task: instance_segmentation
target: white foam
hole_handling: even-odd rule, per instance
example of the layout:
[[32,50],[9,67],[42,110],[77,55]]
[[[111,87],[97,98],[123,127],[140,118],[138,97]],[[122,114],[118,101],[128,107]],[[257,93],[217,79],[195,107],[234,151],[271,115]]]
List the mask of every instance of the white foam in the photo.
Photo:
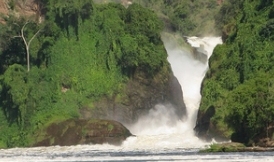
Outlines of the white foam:
[[77,146],[67,146],[61,147],[57,146],[51,147],[24,148],[19,148],[3,150],[0,150],[0,162],[5,162],[62,162],[99,161],[192,161],[203,162],[207,161],[214,162],[230,162],[234,161],[241,162],[249,162],[253,161],[260,162],[267,162],[265,161],[273,162],[274,160],[272,152],[262,152],[258,153],[254,152],[246,153],[222,153],[208,154],[204,153],[200,154],[193,150],[186,150],[181,148],[173,149],[163,149],[155,148],[154,150],[150,150],[146,148],[132,149],[128,149],[121,147],[106,145],[79,145]]
[[221,44],[222,44],[222,40],[221,37],[203,37],[201,38],[193,36],[194,37],[185,37],[187,38],[187,42],[193,47],[198,48],[202,48],[201,51],[205,50],[207,53],[208,58],[210,58],[210,56],[211,56],[216,45]]
[[[150,110],[148,114],[139,118],[138,122],[130,126],[127,126],[132,133],[136,135],[136,137],[131,137],[124,142],[123,147],[136,149],[141,148],[151,149],[168,148],[173,149],[181,147],[188,148],[199,148],[204,147],[209,144],[202,141],[195,136],[193,128],[195,127],[197,114],[201,98],[200,91],[201,84],[209,65],[195,59],[189,48],[185,48],[180,45],[176,46],[177,42],[170,42],[165,39],[163,39],[168,55],[168,60],[170,63],[174,74],[177,78],[182,88],[184,99],[187,109],[187,120],[177,120],[174,108],[169,105],[156,105],[154,109]],[[215,46],[221,43],[220,37],[207,37],[203,38],[193,37],[189,37],[188,40],[192,45],[198,48],[202,47],[210,57]]]
[[[193,128],[195,126],[197,113],[199,106],[201,98],[200,91],[202,81],[208,68],[208,63],[204,64],[202,61],[196,60],[193,56],[192,51],[187,48],[184,48],[180,46],[174,46],[173,44],[172,48],[166,48],[168,53],[168,60],[170,63],[174,74],[178,80],[181,85],[184,97],[184,101],[186,105],[187,109],[188,117],[188,124],[189,122]],[[217,44],[223,43],[220,37],[205,37],[201,38],[197,37],[187,37],[187,42],[191,44],[194,48],[203,48],[199,50],[206,52],[203,54],[207,54],[208,58],[211,56],[214,49]],[[168,44],[173,42],[168,42],[164,41],[165,47],[172,47]],[[179,44],[176,41],[175,44]]]

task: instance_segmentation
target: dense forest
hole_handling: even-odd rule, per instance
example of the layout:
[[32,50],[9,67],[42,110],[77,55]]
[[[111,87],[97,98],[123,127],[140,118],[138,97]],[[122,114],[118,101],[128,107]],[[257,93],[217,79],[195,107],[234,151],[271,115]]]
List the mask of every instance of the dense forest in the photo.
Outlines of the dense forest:
[[194,36],[192,35],[198,36],[219,35],[221,30],[216,30],[215,25],[216,24],[215,17],[218,13],[222,4],[222,0],[164,0],[132,0],[132,1],[155,11],[160,18],[166,23],[166,30],[174,32],[178,32],[182,35],[189,36]]
[[0,26],[0,48],[0,89],[1,95],[0,128],[1,132],[0,139],[0,147],[30,146],[34,132],[39,131],[50,123],[67,119],[79,117],[79,110],[84,107],[88,109],[95,109],[93,103],[104,96],[122,95],[125,84],[137,69],[151,75],[156,75],[157,71],[168,65],[166,60],[167,55],[160,37],[160,33],[163,29],[163,24],[154,12],[137,4],[130,5],[127,9],[119,3],[96,4],[89,0],[74,1],[48,1],[41,1],[45,20],[41,23],[22,17],[18,17],[11,15],[4,17],[6,22]]
[[209,63],[210,68],[203,83],[202,90],[202,100],[199,114],[203,114],[210,109],[214,109],[214,114],[210,120],[211,130],[233,140],[251,144],[260,138],[273,137],[274,119],[274,99],[273,70],[272,66],[274,53],[273,39],[274,5],[272,0],[197,0],[132,0],[132,4],[117,0],[100,1],[96,0],[69,0],[65,1],[57,0],[34,0],[40,19],[25,15],[18,16],[17,6],[20,0],[10,0],[8,4],[10,13],[2,16],[0,27],[0,148],[29,146],[33,145],[33,137],[51,123],[73,118],[79,118],[82,109],[93,111],[98,108],[95,103],[105,97],[117,101],[123,102],[127,83],[132,79],[136,72],[143,73],[147,76],[152,78],[162,72],[171,70],[167,61],[167,54],[161,39],[161,31],[176,32],[183,36],[188,35],[204,36],[209,35],[221,35],[225,43],[216,47]]
[[218,28],[223,30],[225,43],[216,47],[209,63],[210,69],[203,84],[202,95],[203,96],[200,109],[204,112],[209,109],[214,109],[215,113],[211,119],[211,122],[215,130],[225,136],[230,138],[234,141],[242,142],[251,145],[258,142],[259,139],[266,138],[273,139],[274,113],[274,87],[273,80],[274,42],[274,5],[272,0],[231,0],[225,2],[216,18],[219,23]]

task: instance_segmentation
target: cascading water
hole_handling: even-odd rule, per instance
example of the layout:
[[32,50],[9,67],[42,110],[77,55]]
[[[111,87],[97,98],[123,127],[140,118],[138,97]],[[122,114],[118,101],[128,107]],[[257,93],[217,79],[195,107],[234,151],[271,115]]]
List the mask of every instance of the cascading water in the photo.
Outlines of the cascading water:
[[[208,68],[207,60],[211,55],[215,46],[222,43],[221,37],[206,37],[202,38],[194,37],[186,37],[187,41],[194,49],[185,47],[177,43],[176,39],[170,36],[168,38],[164,36],[163,37],[164,44],[168,54],[168,60],[171,65],[173,73],[181,85],[187,110],[187,118],[179,121],[174,119],[175,113],[174,109],[170,106],[164,105],[156,105],[147,115],[140,118],[137,123],[132,126],[129,126],[130,131],[138,137],[130,138],[123,144],[128,147],[145,148],[176,148],[180,147],[189,148],[200,148],[207,144],[203,142],[195,136],[193,128],[195,127],[196,119],[201,97],[200,92],[201,83]],[[204,59],[198,59],[206,57],[205,62]]]
[[200,91],[201,84],[206,72],[208,68],[208,60],[212,54],[214,49],[216,45],[222,43],[221,37],[205,37],[201,38],[197,37],[186,37],[187,42],[194,48],[190,49],[180,47],[176,41],[175,45],[171,49],[169,43],[171,42],[164,41],[168,55],[168,60],[170,63],[174,74],[178,80],[181,85],[184,97],[184,101],[186,105],[187,109],[187,115],[186,124],[189,124],[192,128],[195,126],[197,114],[201,98]]

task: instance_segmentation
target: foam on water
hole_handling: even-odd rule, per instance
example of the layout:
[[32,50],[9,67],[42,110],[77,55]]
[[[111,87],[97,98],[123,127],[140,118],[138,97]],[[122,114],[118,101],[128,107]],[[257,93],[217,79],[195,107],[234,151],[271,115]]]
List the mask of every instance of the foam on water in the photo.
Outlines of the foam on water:
[[222,40],[221,37],[201,37],[201,38],[193,36],[194,37],[186,37],[187,39],[187,41],[192,47],[197,48],[198,48],[199,51],[204,51],[208,52],[203,54],[206,54],[208,58],[210,58],[216,45],[221,44],[222,44]]
[[133,150],[125,149],[121,147],[105,145],[78,145],[80,146],[58,147],[60,146],[50,147],[24,148],[25,149],[16,148],[14,149],[0,150],[0,161],[3,162],[78,162],[109,161],[135,161],[133,162],[142,161],[177,161],[214,162],[231,162],[235,161],[240,162],[274,162],[273,152],[251,152],[243,153],[245,152],[233,153],[212,153],[208,154],[204,153],[198,153],[197,150],[189,150],[180,148],[174,149],[163,149],[147,150],[145,147],[141,150]]
[[155,149],[172,149],[184,147],[185,148],[200,148],[207,145],[194,135],[193,127],[189,124],[184,121],[174,118],[175,114],[174,108],[170,106],[166,105],[156,105],[155,108],[150,111],[147,115],[140,118],[137,123],[133,125],[128,127],[132,133],[136,135],[136,137],[130,137],[123,143],[123,147],[127,148],[136,149],[142,149],[144,148],[152,150]]

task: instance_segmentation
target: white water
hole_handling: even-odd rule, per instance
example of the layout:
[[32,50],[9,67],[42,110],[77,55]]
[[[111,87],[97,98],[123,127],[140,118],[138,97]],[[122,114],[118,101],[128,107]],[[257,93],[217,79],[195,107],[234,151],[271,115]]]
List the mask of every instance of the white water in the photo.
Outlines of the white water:
[[[139,121],[132,126],[128,126],[131,132],[138,137],[130,138],[123,144],[123,147],[132,147],[136,149],[141,148],[153,149],[158,148],[167,148],[171,149],[183,147],[184,148],[199,148],[209,145],[197,138],[193,129],[195,127],[196,119],[201,97],[200,92],[200,86],[203,79],[208,68],[208,64],[195,59],[194,55],[187,48],[183,48],[176,42],[171,42],[167,39],[163,39],[168,55],[168,60],[171,65],[173,73],[178,80],[182,88],[184,99],[187,109],[187,119],[177,120],[173,117],[176,116],[174,109],[169,105],[156,105],[154,109],[150,110],[149,114],[140,118]],[[202,51],[207,55],[208,59],[211,55],[215,46],[222,43],[221,38],[219,37],[208,37],[202,38],[194,37],[190,37],[186,40],[194,47],[201,51]]]
[[[175,120],[175,110],[169,105],[156,105],[147,115],[142,117],[133,125],[127,126],[136,137],[130,137],[121,146],[101,145],[91,145],[64,147],[46,147],[23,149],[18,149],[0,150],[0,161],[74,161],[116,161],[123,160],[127,161],[134,160],[147,161],[151,160],[164,161],[176,160],[176,161],[200,159],[196,156],[197,149],[204,147],[209,144],[202,141],[195,136],[193,129],[195,125],[196,117],[201,97],[200,94],[200,86],[203,78],[208,67],[207,63],[205,64],[198,60],[196,60],[192,53],[187,48],[183,48],[176,42],[171,42],[164,39],[164,43],[168,54],[168,60],[170,63],[174,74],[177,78],[182,87],[185,102],[187,109],[187,119]],[[201,39],[196,37],[189,37],[188,42],[203,52],[206,51],[207,57],[209,58],[215,46],[221,42],[221,38],[211,37],[206,37]],[[206,161],[206,157],[201,157],[200,161]],[[193,156],[189,156],[192,152]]]
[[128,150],[121,147],[117,147],[106,145],[78,145],[80,146],[60,147],[59,146],[51,147],[30,148],[20,149],[19,148],[4,150],[0,150],[0,161],[3,162],[89,162],[108,161],[115,162],[128,161],[140,162],[149,161],[153,162],[158,161],[164,162],[173,161],[183,162],[187,161],[192,162],[192,161],[199,162],[274,162],[273,152],[262,152],[230,153],[212,153],[208,154],[204,153],[198,153],[197,150],[191,150],[179,148],[175,149],[157,149],[151,150],[144,148],[137,150]]

